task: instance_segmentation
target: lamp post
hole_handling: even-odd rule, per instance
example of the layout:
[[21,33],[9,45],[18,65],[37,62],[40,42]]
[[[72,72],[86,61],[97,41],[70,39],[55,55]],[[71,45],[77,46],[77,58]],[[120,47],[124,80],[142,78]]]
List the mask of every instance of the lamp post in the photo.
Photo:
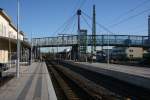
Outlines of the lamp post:
[[30,60],[30,64],[32,64],[33,58],[33,52],[32,54],[33,48],[33,44],[32,33],[31,34],[31,49],[30,54],[31,54],[30,58],[31,56]]
[[19,12],[20,8],[19,10],[20,4],[19,0],[17,0],[17,61],[16,74],[18,79],[19,77],[19,70],[20,64],[19,66],[20,58],[20,46],[19,33]]
[[58,53],[59,43],[58,39],[59,41],[59,36],[57,36],[57,51],[56,56],[57,62],[59,65]]

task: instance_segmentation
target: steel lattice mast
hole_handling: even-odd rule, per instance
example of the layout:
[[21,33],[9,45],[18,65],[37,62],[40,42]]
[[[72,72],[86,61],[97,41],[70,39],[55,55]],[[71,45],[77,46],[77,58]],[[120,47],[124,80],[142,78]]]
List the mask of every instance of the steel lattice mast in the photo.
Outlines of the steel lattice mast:
[[93,41],[94,43],[93,42],[94,46],[94,51],[96,51],[96,16],[95,5],[93,5],[93,33],[92,31],[93,35]]
[[92,27],[92,47],[91,50],[92,48],[91,52],[93,54],[96,50],[96,14],[95,5],[93,5],[93,14]]

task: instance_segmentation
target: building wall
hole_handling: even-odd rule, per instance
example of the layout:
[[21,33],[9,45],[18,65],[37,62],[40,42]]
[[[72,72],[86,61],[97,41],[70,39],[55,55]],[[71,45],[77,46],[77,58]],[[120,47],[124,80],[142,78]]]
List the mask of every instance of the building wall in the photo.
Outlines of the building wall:
[[[5,42],[1,40],[0,43],[0,63],[7,63],[8,61],[8,48],[6,42]],[[1,16],[0,17],[0,36],[7,37],[8,37],[9,23],[7,20],[4,20],[6,19]]]
[[9,22],[4,18],[2,18],[4,17],[0,15],[0,36],[8,37],[9,26]]
[[132,59],[133,58],[143,58],[144,51],[143,48],[135,47],[130,47],[126,49],[126,51],[127,57]]
[[17,33],[10,25],[9,28],[9,33],[8,34],[10,35],[8,35],[10,38],[17,39]]
[[0,63],[7,63],[8,61],[8,45],[5,41],[1,40],[0,41]]
[[[5,19],[1,14],[0,16],[0,36],[9,37],[13,39],[17,39],[17,31],[12,27],[14,26],[10,25],[9,21]],[[21,34],[19,34],[19,39],[22,40],[23,40],[23,35]]]
[[[12,25],[10,21],[3,16],[1,12],[0,15],[0,37],[6,37],[12,39],[17,39],[17,31],[13,25]],[[0,39],[0,63],[7,63],[9,60],[9,56],[10,52],[9,54],[10,49],[9,51],[10,47],[9,49],[9,43],[7,39],[7,41],[2,39]],[[23,41],[23,36],[24,38],[23,34],[19,34],[19,39]],[[11,51],[12,49],[11,53],[13,50],[13,53],[15,49],[16,51],[16,44],[15,46],[11,46]]]
[[144,52],[143,48],[137,47],[115,47],[114,49],[113,47],[112,54],[112,58],[116,59],[114,58],[119,59],[127,58],[130,59],[138,59],[143,58],[143,55],[145,51]]

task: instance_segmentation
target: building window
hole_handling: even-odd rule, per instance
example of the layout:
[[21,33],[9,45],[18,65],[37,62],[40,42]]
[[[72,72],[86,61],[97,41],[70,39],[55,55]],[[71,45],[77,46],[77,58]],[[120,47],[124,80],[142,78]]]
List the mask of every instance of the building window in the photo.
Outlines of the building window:
[[3,36],[4,32],[4,25],[2,23],[2,31],[1,36]]
[[129,52],[133,52],[132,48],[131,50],[130,48]]
[[6,36],[6,26],[4,26],[4,36]]
[[129,55],[131,59],[132,57],[133,59],[133,55]]
[[0,34],[2,34],[2,23],[0,23]]

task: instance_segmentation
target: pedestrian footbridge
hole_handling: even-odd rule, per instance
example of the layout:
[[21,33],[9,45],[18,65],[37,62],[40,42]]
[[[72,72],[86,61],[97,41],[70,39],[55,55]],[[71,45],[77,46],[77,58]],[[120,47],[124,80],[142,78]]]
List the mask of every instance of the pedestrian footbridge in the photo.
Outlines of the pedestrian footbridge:
[[[86,35],[88,36],[84,36],[84,40],[86,40],[86,45],[88,46],[92,46],[93,44],[93,37],[97,38],[95,40],[95,45],[98,46],[117,46],[126,47],[130,46],[135,47],[140,47],[149,48],[150,46],[149,40],[150,38],[147,36],[130,35],[95,35],[97,36],[90,35]],[[69,36],[65,36],[51,37],[37,38],[33,38],[32,41],[34,47],[55,47],[59,46],[60,47],[67,46],[71,46],[79,44],[82,41],[83,37],[81,36],[75,35],[71,35]]]

